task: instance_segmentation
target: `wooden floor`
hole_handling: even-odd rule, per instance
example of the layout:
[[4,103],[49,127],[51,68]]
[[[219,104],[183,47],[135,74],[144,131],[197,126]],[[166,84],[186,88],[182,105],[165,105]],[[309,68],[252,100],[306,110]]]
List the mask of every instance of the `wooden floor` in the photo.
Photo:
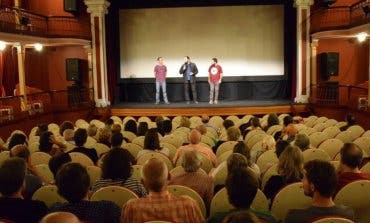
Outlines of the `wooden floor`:
[[225,116],[232,115],[244,115],[249,114],[256,115],[260,114],[277,113],[288,113],[299,114],[307,112],[307,104],[294,104],[292,105],[286,105],[264,106],[256,106],[234,107],[211,107],[171,108],[111,108],[111,115],[122,116],[157,116],[161,115],[166,116],[173,116],[184,115],[189,116],[206,114],[211,116],[214,115],[221,115]]

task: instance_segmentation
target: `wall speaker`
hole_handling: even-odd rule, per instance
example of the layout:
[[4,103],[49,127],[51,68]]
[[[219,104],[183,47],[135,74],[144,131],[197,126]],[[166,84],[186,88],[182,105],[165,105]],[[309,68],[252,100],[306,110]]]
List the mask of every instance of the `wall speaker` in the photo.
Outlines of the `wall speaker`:
[[81,59],[77,58],[67,58],[66,61],[66,77],[67,81],[72,81],[81,82],[82,77],[81,64]]
[[325,79],[329,79],[331,75],[332,76],[337,76],[339,72],[339,53],[337,52],[325,52],[320,54],[320,70],[321,76]]
[[79,9],[78,11],[78,0],[64,0],[64,11],[72,13],[78,13]]

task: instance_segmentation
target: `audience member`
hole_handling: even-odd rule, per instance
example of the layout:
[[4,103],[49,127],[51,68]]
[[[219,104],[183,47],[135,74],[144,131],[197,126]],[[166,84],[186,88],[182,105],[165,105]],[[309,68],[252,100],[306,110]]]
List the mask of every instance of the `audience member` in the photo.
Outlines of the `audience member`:
[[354,181],[359,180],[370,180],[370,173],[362,173],[360,169],[360,165],[362,162],[363,156],[363,152],[356,144],[352,143],[345,143],[341,149],[340,152],[340,164],[338,170],[338,181],[336,189],[336,193],[346,185]]
[[64,154],[57,155],[52,157],[49,161],[48,165],[50,170],[53,174],[54,178],[56,177],[57,172],[60,168],[62,166],[66,163],[72,162],[70,155],[67,153],[62,153]]
[[262,139],[262,143],[260,148],[255,149],[251,154],[251,158],[253,162],[256,162],[260,155],[269,150],[274,150],[276,145],[275,139],[270,135],[265,135]]
[[275,153],[277,157],[278,158],[279,158],[281,154],[285,149],[287,147],[290,145],[288,141],[284,140],[278,140],[276,143]]
[[186,172],[181,175],[173,177],[169,182],[170,185],[180,185],[188,187],[195,191],[201,196],[205,203],[208,208],[210,204],[213,196],[213,191],[214,185],[213,178],[208,176],[204,171],[200,169],[202,162],[199,153],[194,150],[190,150],[183,153],[182,166]]
[[231,120],[228,119],[224,120],[222,124],[223,126],[223,128],[221,128],[220,133],[219,139],[223,142],[228,140],[227,137],[227,131],[229,128],[234,126],[236,124]]
[[42,219],[40,223],[81,223],[79,219],[73,214],[68,212],[55,212],[47,215]]
[[293,144],[299,148],[300,148],[302,152],[308,149],[310,149],[310,141],[309,137],[305,134],[297,134],[295,137],[294,143]]
[[63,135],[65,130],[69,129],[74,130],[74,124],[72,122],[68,121],[64,121],[59,127],[59,133],[62,137]]
[[172,133],[172,124],[171,120],[167,119],[163,121],[162,122],[162,126],[164,135],[162,136],[168,135]]
[[103,158],[102,169],[102,176],[100,180],[96,181],[92,187],[91,191],[94,192],[103,187],[115,185],[120,186],[126,187],[134,192],[140,197],[146,196],[147,192],[141,183],[136,179],[132,177],[132,163],[134,159],[130,153],[127,150],[119,148],[114,148],[109,151]]
[[114,120],[110,118],[106,120],[105,123],[105,127],[104,128],[110,131],[112,130],[112,127],[114,123]]
[[240,212],[235,212],[231,214],[230,214],[226,217],[222,223],[260,223],[260,222],[256,216],[252,213],[249,211],[238,211]]
[[263,129],[266,131],[271,127],[275,125],[279,125],[279,121],[278,116],[274,113],[270,114],[269,113],[267,120],[267,126]]
[[335,205],[332,199],[335,190],[337,179],[334,166],[329,163],[329,162],[317,160],[313,160],[306,163],[304,167],[303,187],[304,193],[307,196],[312,197],[312,202],[311,207],[304,209],[291,209],[286,216],[285,223],[292,223],[311,222],[321,217],[331,216],[335,216],[347,218],[353,221],[354,219],[354,213],[352,209],[347,207]]
[[148,123],[146,122],[139,122],[137,134],[137,136],[145,136],[145,135],[149,128],[148,127]]
[[42,134],[43,133],[48,131],[48,125],[46,124],[40,124],[40,126],[39,124],[35,133],[35,136],[41,136]]
[[217,164],[217,158],[216,156],[211,149],[203,146],[199,144],[201,140],[201,135],[198,130],[193,129],[189,134],[189,144],[184,146],[179,147],[173,159],[174,164],[176,164],[179,159],[185,151],[191,150],[195,149],[198,152],[202,154],[212,162],[213,166],[216,166]]
[[46,206],[42,201],[25,200],[22,195],[22,191],[25,189],[26,183],[27,166],[25,161],[20,158],[15,157],[5,160],[0,167],[0,192],[2,195],[0,198],[0,218],[6,219],[18,223],[38,223],[41,218],[49,211]]
[[88,193],[90,182],[89,176],[85,168],[80,163],[67,163],[61,167],[56,176],[56,184],[58,188],[58,193],[68,201],[65,203],[56,203],[51,209],[52,212],[56,212],[63,211],[72,213],[82,220],[94,223],[104,223],[108,222],[113,223],[119,223],[120,213],[120,208],[112,202],[108,201],[88,201]]
[[169,193],[167,187],[169,176],[168,169],[164,162],[154,158],[152,158],[143,166],[143,178],[142,180],[145,186],[149,191],[149,195],[145,198],[134,199],[127,202],[123,207],[121,219],[121,223],[140,223],[157,220],[159,219],[163,221],[189,223],[200,223],[205,222],[198,205],[195,201],[187,196],[176,196]]
[[168,157],[169,155],[169,150],[166,148],[162,148],[160,145],[158,133],[157,129],[153,128],[152,128],[147,131],[147,132],[144,139],[144,147],[137,155],[137,157],[139,157],[146,153],[151,152],[159,152],[163,154]]
[[75,145],[74,136],[74,130],[70,129],[66,129],[63,133],[63,137],[64,139],[67,144]]
[[78,128],[80,129],[77,129],[74,136],[75,142],[75,143],[77,147],[70,151],[69,152],[69,153],[74,152],[79,152],[84,154],[87,156],[95,163],[98,161],[98,157],[97,153],[95,149],[89,149],[84,147],[85,142],[86,144],[87,137],[87,133],[86,129]]
[[112,134],[111,130],[107,129],[108,128],[103,128],[98,131],[98,138],[97,142],[105,145],[109,147],[111,147],[111,136]]
[[97,139],[97,135],[98,129],[96,125],[94,124],[90,124],[87,130],[88,136],[93,137],[91,138]]
[[122,129],[121,125],[116,123],[117,124],[113,124],[111,128],[111,132],[112,134],[117,133],[121,133]]
[[277,222],[270,214],[259,211],[254,210],[250,207],[257,193],[258,187],[258,180],[252,172],[247,168],[241,168],[232,170],[228,174],[226,181],[226,188],[230,204],[235,208],[225,212],[219,212],[215,214],[208,219],[208,223],[221,223],[225,218],[227,216],[232,213],[242,211],[248,211],[255,215],[260,219],[266,222],[273,223]]
[[121,148],[122,146],[123,141],[124,143],[124,138],[121,132],[115,132],[117,133],[112,133],[111,142],[111,148]]
[[350,127],[357,124],[355,117],[351,114],[347,114],[346,119],[345,117],[346,125],[340,128],[341,131],[345,131]]
[[135,120],[129,119],[131,120],[129,120],[125,123],[124,130],[124,131],[128,131],[134,133],[136,136],[137,134],[137,124]]
[[41,134],[39,142],[39,151],[47,153],[52,156],[62,154],[66,148],[66,145],[60,141],[58,141],[51,131],[46,131]]
[[10,150],[15,146],[19,145],[23,145],[28,146],[27,138],[28,137],[21,133],[14,133],[16,134],[12,134],[9,141],[8,145],[8,149]]
[[180,120],[180,122],[179,127],[183,127],[190,128],[191,123],[189,118],[185,116],[182,116]]
[[231,126],[226,130],[226,134],[227,136],[226,140],[222,140],[222,139],[218,141],[212,149],[214,152],[215,154],[220,146],[225,142],[230,141],[237,141],[241,140],[241,133],[239,129],[235,126]]

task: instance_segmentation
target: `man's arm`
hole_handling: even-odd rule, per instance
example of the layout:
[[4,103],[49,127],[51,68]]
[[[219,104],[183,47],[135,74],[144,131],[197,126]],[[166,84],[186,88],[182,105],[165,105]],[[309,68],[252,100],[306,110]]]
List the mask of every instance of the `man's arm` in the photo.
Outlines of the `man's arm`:
[[179,72],[180,74],[184,74],[186,69],[186,64],[182,64],[184,65],[181,65]]
[[193,63],[194,67],[192,76],[193,75],[194,77],[197,73],[198,75],[198,70],[196,65],[197,64]]
[[220,76],[219,83],[223,82],[222,81],[223,75],[223,71],[221,66],[219,66],[220,70],[219,73],[220,71]]

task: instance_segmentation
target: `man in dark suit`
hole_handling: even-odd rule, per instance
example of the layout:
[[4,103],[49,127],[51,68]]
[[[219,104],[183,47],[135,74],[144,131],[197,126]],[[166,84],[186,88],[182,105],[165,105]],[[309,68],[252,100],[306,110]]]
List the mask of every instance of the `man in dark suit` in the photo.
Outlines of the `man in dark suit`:
[[197,98],[196,87],[196,75],[198,72],[198,70],[196,64],[190,61],[190,57],[188,56],[186,56],[185,58],[184,56],[185,62],[181,67],[179,73],[183,75],[184,85],[185,100],[187,101],[187,104],[190,104],[189,88],[189,84],[191,86],[193,98],[194,103],[198,104]]

